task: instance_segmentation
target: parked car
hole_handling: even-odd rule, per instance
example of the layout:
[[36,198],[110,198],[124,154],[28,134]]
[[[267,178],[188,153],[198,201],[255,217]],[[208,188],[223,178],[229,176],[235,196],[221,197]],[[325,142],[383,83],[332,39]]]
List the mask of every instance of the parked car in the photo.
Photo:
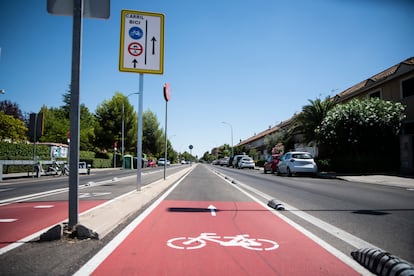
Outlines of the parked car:
[[165,161],[165,158],[159,158],[157,164],[159,166],[163,166],[168,165],[166,166],[170,165],[170,161],[168,160]]
[[254,169],[255,165],[255,164],[252,158],[247,156],[242,156],[244,157],[241,157],[238,163],[238,168],[241,169],[247,168],[252,169]]
[[281,156],[281,154],[273,154],[273,155],[268,157],[264,164],[264,172],[265,174],[268,172],[275,173],[277,170],[277,166],[280,160]]
[[227,157],[223,158],[220,160],[220,165],[223,166],[227,166],[229,161],[229,158]]
[[302,173],[307,173],[316,174],[318,170],[315,162],[312,155],[308,152],[299,152],[296,151],[292,152],[288,152],[284,154],[278,164],[277,169],[277,174],[279,175],[283,173],[289,176],[293,174]]
[[238,164],[241,158],[243,157],[247,157],[247,155],[243,154],[241,155],[235,155],[232,162],[232,167],[234,168],[238,168]]
[[155,167],[156,166],[156,162],[152,159],[148,159],[147,165],[149,166],[147,167]]

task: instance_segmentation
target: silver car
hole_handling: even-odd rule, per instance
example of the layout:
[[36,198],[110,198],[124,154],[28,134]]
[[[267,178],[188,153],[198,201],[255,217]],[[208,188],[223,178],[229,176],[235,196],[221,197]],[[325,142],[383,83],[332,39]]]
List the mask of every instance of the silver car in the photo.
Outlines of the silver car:
[[254,169],[255,165],[255,164],[252,158],[247,156],[240,158],[239,162],[238,163],[238,168],[241,169],[247,168],[252,169]]
[[165,162],[165,158],[159,158],[157,164],[159,166],[163,166],[167,165],[168,166],[170,165],[170,161],[167,159]]
[[316,174],[318,170],[315,162],[312,155],[308,152],[303,152],[295,151],[293,152],[288,152],[283,155],[277,166],[277,174],[279,175],[283,173],[289,176],[293,174],[302,173],[307,173]]

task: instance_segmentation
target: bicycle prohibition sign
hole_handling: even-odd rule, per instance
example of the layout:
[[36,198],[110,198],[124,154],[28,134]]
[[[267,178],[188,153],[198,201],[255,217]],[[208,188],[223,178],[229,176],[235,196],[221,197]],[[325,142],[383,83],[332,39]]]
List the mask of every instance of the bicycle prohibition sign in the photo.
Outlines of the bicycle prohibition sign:
[[172,248],[177,249],[188,250],[199,249],[207,245],[207,241],[217,243],[222,246],[231,247],[240,247],[251,250],[262,251],[268,251],[277,249],[280,245],[276,242],[271,240],[250,238],[248,234],[243,234],[232,236],[219,236],[215,233],[202,233],[197,237],[181,237],[173,238],[167,241],[167,245]]

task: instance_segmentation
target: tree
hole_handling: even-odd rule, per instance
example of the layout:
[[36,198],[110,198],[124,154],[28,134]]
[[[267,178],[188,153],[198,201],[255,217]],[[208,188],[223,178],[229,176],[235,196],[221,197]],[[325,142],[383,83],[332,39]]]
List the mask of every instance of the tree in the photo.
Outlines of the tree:
[[5,100],[0,102],[0,111],[3,111],[5,115],[9,115],[14,117],[15,118],[23,121],[24,118],[23,117],[22,112],[19,107],[17,103],[12,103],[11,101]]
[[[401,127],[402,121],[405,117],[404,113],[405,107],[400,103],[387,101],[377,98],[371,98],[367,99],[355,99],[345,104],[341,104],[336,106],[329,111],[319,127],[316,129],[321,141],[330,148],[330,155],[342,169],[344,168],[354,171],[363,168],[366,170],[376,171],[385,169],[398,168],[399,160],[399,151],[398,134]],[[340,158],[342,162],[338,163]]]
[[[207,150],[203,155],[202,160],[207,161],[205,162],[210,162],[214,160],[215,158],[215,156],[211,155]],[[188,159],[185,159],[184,154],[182,155],[182,159],[184,159],[186,160]]]
[[286,135],[286,131],[282,129],[278,129],[275,133],[268,135],[264,138],[264,143],[269,154],[280,153],[283,151],[283,147],[281,145],[285,144]]
[[231,152],[232,152],[231,148],[229,144],[225,144],[223,145],[218,147],[218,159],[221,159],[222,158],[231,156]]
[[95,148],[94,144],[95,140],[95,130],[96,122],[95,117],[84,104],[81,104],[80,109],[80,146],[79,144],[80,149],[85,151],[90,150],[94,150]]
[[122,107],[124,104],[124,136],[125,152],[131,151],[137,148],[133,148],[137,143],[137,114],[134,112],[133,107],[129,102],[127,97],[120,92],[116,92],[111,100],[105,100],[101,105],[97,107],[95,114],[96,122],[97,122],[95,130],[96,144],[97,147],[103,150],[113,149],[114,142],[117,141],[120,148],[122,142]]
[[27,135],[26,137],[27,129],[27,128],[22,120],[14,117],[15,116],[10,115],[6,115],[4,111],[0,110],[0,141],[6,140],[8,139],[12,141],[12,142],[19,141],[23,141],[27,140]]
[[294,123],[295,127],[294,132],[296,134],[302,134],[305,143],[318,142],[319,138],[316,134],[315,130],[322,122],[329,110],[333,108],[336,104],[336,100],[331,98],[329,96],[322,100],[318,98],[315,100],[308,100],[310,104],[303,107],[302,112],[294,117]]
[[[152,154],[158,157],[163,155],[164,150],[165,137],[164,133],[160,127],[158,120],[155,114],[152,111],[148,110],[143,113],[143,143],[142,147],[144,153],[148,154]],[[169,145],[169,149],[171,148]]]
[[[94,150],[95,135],[95,131],[96,121],[94,116],[85,105],[86,104],[81,104],[80,107],[80,145],[79,143],[80,150]],[[67,93],[63,94],[63,99],[64,105],[60,108],[65,115],[68,120],[70,116],[70,100],[71,94],[70,89]]]
[[[181,154],[181,158],[182,160],[191,161],[196,161],[196,157],[190,154],[189,152],[185,151]],[[211,159],[210,160],[211,160],[215,159],[213,155],[212,157],[210,154]],[[205,157],[206,153],[208,154],[208,153],[207,151],[204,155]],[[208,161],[207,159],[203,159],[207,161]]]
[[67,143],[68,134],[69,130],[69,118],[67,118],[66,114],[62,108],[48,108],[47,106],[43,106],[40,112],[44,113],[43,114],[44,126],[43,136],[39,137],[39,141],[44,142]]

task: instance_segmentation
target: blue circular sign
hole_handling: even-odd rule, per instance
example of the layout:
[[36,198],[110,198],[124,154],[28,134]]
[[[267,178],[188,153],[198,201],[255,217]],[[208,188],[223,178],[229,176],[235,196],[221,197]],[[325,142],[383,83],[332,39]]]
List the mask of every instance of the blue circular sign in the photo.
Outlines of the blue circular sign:
[[129,36],[133,39],[139,39],[143,36],[143,32],[141,28],[137,27],[133,27],[129,29]]

